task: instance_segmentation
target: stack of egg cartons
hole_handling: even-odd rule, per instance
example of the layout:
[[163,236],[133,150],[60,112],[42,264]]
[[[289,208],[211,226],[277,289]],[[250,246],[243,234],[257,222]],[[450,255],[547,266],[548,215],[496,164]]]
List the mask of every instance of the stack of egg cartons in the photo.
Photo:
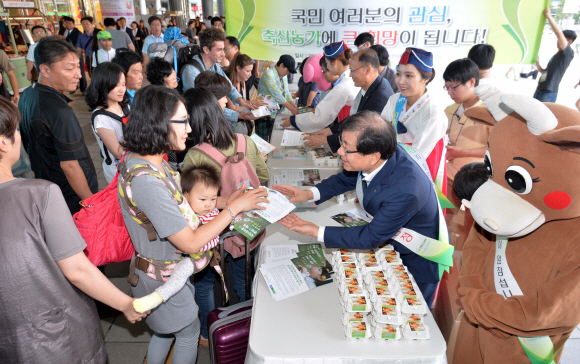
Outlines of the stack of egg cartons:
[[318,156],[318,154],[314,151],[309,151],[310,155],[313,162],[314,166],[333,166],[337,167],[342,165],[342,159],[339,157],[334,156],[322,157]]
[[363,283],[363,275],[357,254],[350,250],[346,249],[341,249],[333,252],[332,263],[337,276],[337,281],[339,288],[339,294],[340,300],[343,310],[343,316],[342,321],[345,327],[345,335],[350,338],[355,339],[364,339],[372,337],[368,315],[372,308],[370,298]]
[[428,308],[416,283],[411,275],[403,264],[397,251],[390,245],[386,245],[375,251],[356,252],[344,249],[333,252],[333,263],[338,274],[338,282],[342,306],[344,311],[343,322],[346,336],[350,338],[366,338],[373,337],[379,340],[398,340],[402,337],[409,339],[429,339],[429,329],[423,322],[423,317],[427,314]]

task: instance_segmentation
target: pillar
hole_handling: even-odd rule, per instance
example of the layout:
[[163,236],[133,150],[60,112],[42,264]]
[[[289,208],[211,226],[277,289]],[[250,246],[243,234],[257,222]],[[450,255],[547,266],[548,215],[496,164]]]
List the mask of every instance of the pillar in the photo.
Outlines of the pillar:
[[161,0],[155,0],[155,11],[159,11],[161,8]]
[[146,0],[139,0],[140,15],[147,15],[148,13],[147,9]]
[[203,16],[204,20],[206,20],[208,16],[212,16],[214,15],[213,8],[213,0],[201,0],[202,4]]
[[225,14],[225,4],[224,0],[216,0],[217,4],[217,16],[224,16]]

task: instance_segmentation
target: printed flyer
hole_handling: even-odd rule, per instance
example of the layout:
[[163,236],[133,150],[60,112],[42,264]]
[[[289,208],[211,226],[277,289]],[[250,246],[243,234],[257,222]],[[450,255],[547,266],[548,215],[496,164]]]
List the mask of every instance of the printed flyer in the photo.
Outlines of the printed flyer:
[[345,212],[330,217],[332,219],[340,224],[345,227],[362,226],[367,224],[371,222],[371,219],[366,215],[365,211],[360,208],[355,208]]
[[295,209],[295,205],[289,202],[287,198],[282,194],[280,192],[268,189],[268,198],[269,203],[263,205],[267,208],[264,210],[254,210],[246,212],[237,216],[234,222],[234,229],[238,231],[248,239],[253,239],[267,226],[274,223],[288,214]]
[[276,147],[269,143],[262,138],[256,134],[253,134],[250,138],[255,142],[262,156],[262,157],[268,154],[274,150]]
[[320,173],[318,169],[308,169],[306,170],[281,170],[279,174],[274,175],[274,184],[278,185],[280,184],[294,186],[314,186],[316,182],[320,182]]

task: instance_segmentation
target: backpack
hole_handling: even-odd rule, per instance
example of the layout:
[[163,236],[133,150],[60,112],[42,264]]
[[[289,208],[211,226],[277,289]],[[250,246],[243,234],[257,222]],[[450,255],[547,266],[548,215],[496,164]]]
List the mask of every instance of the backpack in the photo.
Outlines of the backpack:
[[[258,177],[254,168],[246,157],[247,147],[245,135],[239,134],[234,134],[236,135],[234,156],[227,157],[217,149],[208,143],[203,143],[192,148],[201,152],[221,167],[221,181],[220,196],[226,196],[230,195],[241,187],[245,181],[246,187],[259,188],[260,184]],[[242,234],[224,238],[224,248],[235,258],[245,255],[245,238]],[[265,229],[254,238],[250,244],[250,250],[252,250],[265,239]]]
[[185,47],[184,43],[178,40],[170,40],[163,43],[154,43],[150,44],[147,51],[151,59],[152,58],[160,58],[166,61],[171,64],[176,72],[178,72],[177,57],[178,52],[181,48]]
[[178,64],[179,70],[177,73],[178,87],[178,92],[183,92],[183,78],[182,74],[186,66],[190,65],[196,68],[200,73],[205,71],[198,60],[193,58],[195,56],[200,54],[200,47],[196,44],[189,44],[185,47],[179,50]]
[[[122,117],[114,113],[107,111],[103,109],[98,109],[93,112],[91,116],[91,125],[97,136],[100,140],[100,138],[96,132],[94,125],[94,118],[99,115],[105,115],[109,117],[122,123],[123,126],[126,125],[130,112],[128,108],[122,106],[122,109],[125,116]],[[107,148],[105,143],[101,141],[103,146],[105,162],[108,166],[112,164],[112,160],[110,156]],[[98,60],[97,63],[98,65]]]

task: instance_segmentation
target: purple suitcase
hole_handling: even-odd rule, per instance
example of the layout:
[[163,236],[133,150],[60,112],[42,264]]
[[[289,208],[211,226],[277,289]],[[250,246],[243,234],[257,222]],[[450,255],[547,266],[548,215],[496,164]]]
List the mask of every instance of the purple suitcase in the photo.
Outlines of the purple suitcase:
[[253,298],[249,300],[227,307],[219,308],[214,310],[209,313],[208,318],[210,354],[212,364],[233,364],[244,363],[248,345],[253,302]]

